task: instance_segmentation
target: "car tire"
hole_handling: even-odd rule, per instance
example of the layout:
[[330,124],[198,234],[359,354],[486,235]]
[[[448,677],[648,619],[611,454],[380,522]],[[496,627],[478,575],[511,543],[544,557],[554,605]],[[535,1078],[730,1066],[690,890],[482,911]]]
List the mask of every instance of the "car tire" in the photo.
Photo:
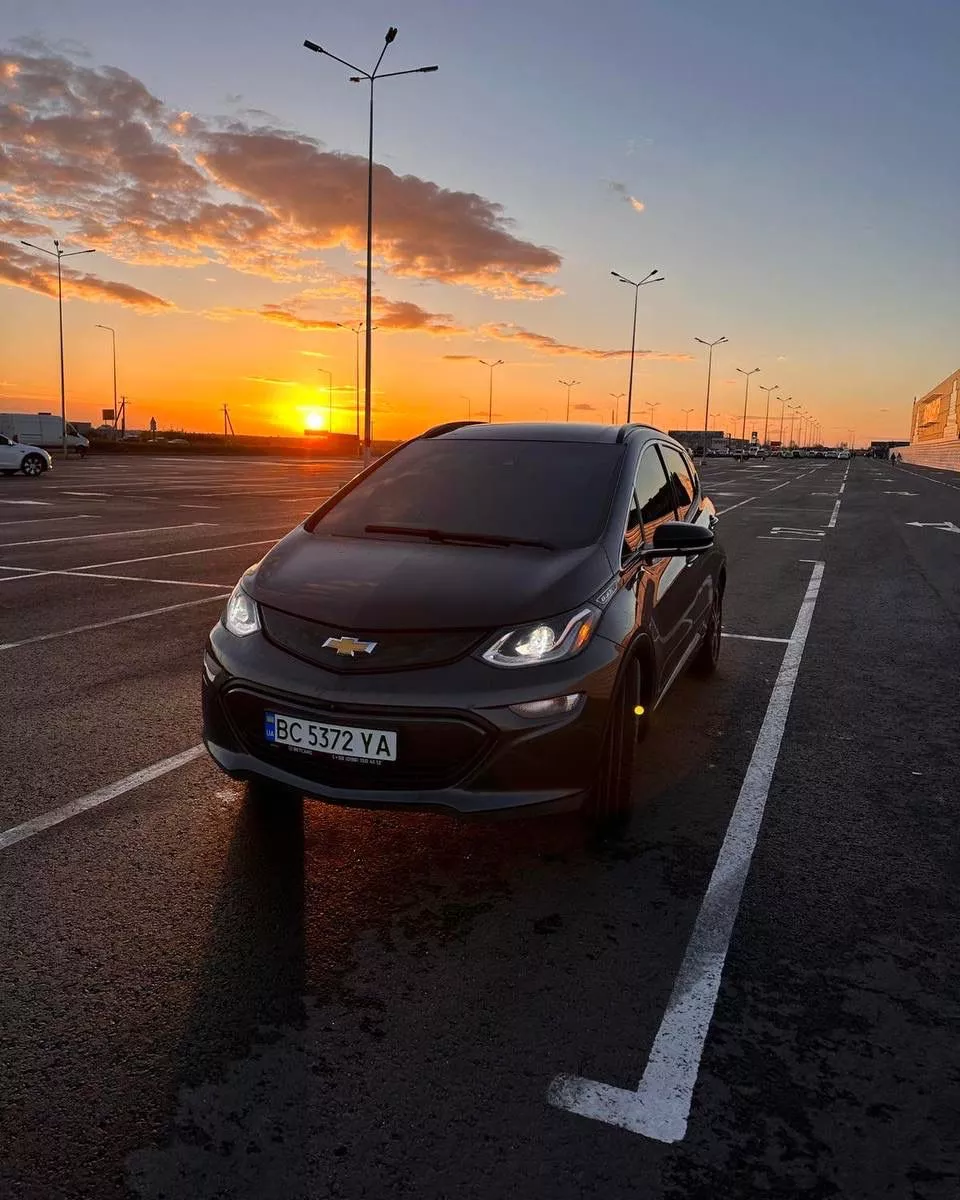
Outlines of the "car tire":
[[645,727],[643,718],[634,711],[641,701],[641,679],[639,662],[633,656],[625,666],[610,705],[610,711],[604,736],[598,778],[584,811],[592,831],[604,834],[616,834],[624,831],[633,807],[633,781],[638,743]]
[[21,462],[20,469],[23,474],[30,477],[37,477],[42,474],[45,469],[45,464],[43,458],[37,454],[27,454]]
[[708,623],[701,645],[696,654],[691,665],[692,672],[701,677],[708,677],[717,671],[719,662],[722,637],[722,589],[715,587],[714,598]]

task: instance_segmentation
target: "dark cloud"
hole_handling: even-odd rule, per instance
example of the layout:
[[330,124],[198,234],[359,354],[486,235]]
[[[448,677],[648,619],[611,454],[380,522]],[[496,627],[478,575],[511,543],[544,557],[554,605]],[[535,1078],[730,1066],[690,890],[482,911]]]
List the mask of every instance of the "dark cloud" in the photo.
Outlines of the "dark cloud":
[[[142,311],[158,311],[174,308],[169,301],[128,284],[106,280],[96,275],[80,271],[64,264],[61,271],[64,298],[78,298],[93,301],[117,302]],[[0,282],[50,296],[56,296],[56,270],[37,254],[23,247],[0,240]]]

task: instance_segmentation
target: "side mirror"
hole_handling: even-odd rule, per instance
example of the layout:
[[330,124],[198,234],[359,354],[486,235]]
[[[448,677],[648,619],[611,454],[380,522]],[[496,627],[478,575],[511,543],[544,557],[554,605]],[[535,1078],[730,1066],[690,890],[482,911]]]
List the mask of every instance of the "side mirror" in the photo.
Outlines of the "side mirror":
[[663,523],[656,528],[651,545],[642,550],[641,557],[648,560],[657,558],[695,555],[703,553],[710,549],[714,541],[714,534],[709,528],[685,522],[674,521]]

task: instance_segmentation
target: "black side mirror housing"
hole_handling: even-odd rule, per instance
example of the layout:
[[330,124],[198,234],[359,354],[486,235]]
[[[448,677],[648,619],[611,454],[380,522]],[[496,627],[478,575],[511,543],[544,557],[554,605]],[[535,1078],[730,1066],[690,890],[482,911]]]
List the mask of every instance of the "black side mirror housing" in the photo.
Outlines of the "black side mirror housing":
[[713,530],[702,526],[680,521],[663,522],[656,528],[651,545],[643,548],[641,557],[648,560],[657,558],[695,555],[704,553],[712,547],[714,540]]

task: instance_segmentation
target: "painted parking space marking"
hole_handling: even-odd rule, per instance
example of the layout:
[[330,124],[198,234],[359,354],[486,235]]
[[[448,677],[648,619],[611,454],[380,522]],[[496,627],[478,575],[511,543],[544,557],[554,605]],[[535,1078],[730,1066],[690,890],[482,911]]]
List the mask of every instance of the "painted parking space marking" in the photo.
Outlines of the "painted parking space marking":
[[126,623],[150,618],[220,600],[226,600],[230,594],[228,589],[214,595],[135,613],[125,615],[64,630],[37,635],[14,642],[0,643],[0,652],[8,652],[26,646],[44,643],[85,633],[91,632]]
[[4,504],[18,506],[51,506],[54,501],[48,501],[29,499],[20,499],[0,498],[0,504]]
[[767,643],[784,644],[789,644],[789,638],[785,638],[755,635],[732,633],[723,631],[721,636],[727,638]]
[[161,527],[144,528],[112,532],[39,539],[24,541],[0,543],[0,548],[10,548],[24,546],[42,545],[67,542],[124,537],[136,535],[215,527],[215,523],[201,522]]
[[41,832],[146,784],[203,756],[205,749],[201,744],[144,768],[122,779],[32,819],[0,832],[0,852]]
[[712,874],[638,1089],[628,1090],[578,1076],[558,1075],[550,1084],[546,1100],[555,1107],[671,1144],[684,1139],[706,1038],[712,1020],[730,942],[782,743],[792,699],[823,576],[824,563],[818,561],[814,567],[766,709],[764,719]]
[[11,521],[4,521],[0,522],[0,527],[17,526],[29,524],[45,523],[50,522],[62,522],[86,519],[99,519],[91,514],[78,514],[67,516],[52,516],[33,518],[23,518]]

